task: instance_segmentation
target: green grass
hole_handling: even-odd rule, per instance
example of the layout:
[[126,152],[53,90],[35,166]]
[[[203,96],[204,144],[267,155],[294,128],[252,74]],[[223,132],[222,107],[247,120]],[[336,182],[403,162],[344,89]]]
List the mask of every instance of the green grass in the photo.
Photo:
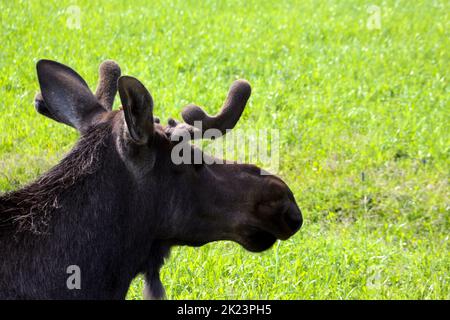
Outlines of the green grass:
[[[450,6],[448,1],[272,1],[177,1],[169,4],[165,1],[104,2],[98,5],[90,1],[0,1],[0,192],[12,190],[35,178],[57,162],[78,137],[75,131],[41,116],[34,111],[32,100],[38,88],[35,72],[35,62],[42,58],[54,59],[72,66],[94,87],[99,63],[108,58],[119,61],[123,73],[139,77],[151,91],[155,101],[155,113],[163,119],[178,117],[181,107],[190,102],[202,103],[210,113],[218,109],[230,83],[237,78],[248,78],[255,90],[238,128],[242,129],[274,127],[281,129],[281,175],[291,187],[304,214],[305,222],[301,231],[291,239],[262,254],[250,254],[232,242],[213,243],[201,248],[176,248],[161,273],[170,299],[236,298],[265,299],[450,299],[449,286],[450,263],[449,250],[449,134]],[[381,7],[381,29],[367,29],[368,5],[373,3]],[[68,8],[73,3],[81,9],[80,29],[67,28]],[[129,290],[129,299],[141,299],[142,279],[138,277]]]

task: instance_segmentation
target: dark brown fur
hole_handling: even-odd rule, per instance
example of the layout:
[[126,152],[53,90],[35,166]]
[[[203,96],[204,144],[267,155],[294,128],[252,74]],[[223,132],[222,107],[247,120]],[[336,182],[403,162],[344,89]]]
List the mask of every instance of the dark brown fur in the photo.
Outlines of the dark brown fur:
[[[269,249],[277,239],[285,240],[294,234],[302,225],[302,217],[293,195],[285,183],[276,176],[262,176],[259,168],[249,164],[187,163],[177,165],[172,162],[171,151],[181,142],[173,140],[173,135],[189,132],[189,138],[196,130],[192,125],[199,117],[205,119],[206,127],[217,128],[224,133],[236,124],[250,94],[250,85],[243,80],[234,84],[223,110],[218,116],[210,117],[197,107],[190,107],[182,114],[188,123],[180,124],[173,121],[165,127],[153,120],[153,100],[146,88],[136,78],[120,77],[118,87],[123,107],[118,111],[110,111],[114,93],[116,74],[102,83],[101,95],[94,96],[80,76],[66,66],[50,61],[40,61],[37,66],[42,95],[37,96],[36,106],[39,112],[48,117],[76,128],[81,134],[79,141],[63,160],[34,182],[21,189],[0,196],[0,299],[123,299],[133,278],[142,272],[146,278],[146,297],[164,298],[164,289],[159,277],[159,271],[172,246],[179,245],[200,246],[211,241],[226,240],[235,241],[251,251],[258,252]],[[72,289],[67,286],[67,268],[74,265],[81,269],[81,289]],[[202,152],[192,147],[192,152]]]
[[59,198],[65,192],[70,192],[70,187],[77,183],[82,183],[83,178],[96,172],[102,160],[102,156],[105,154],[104,150],[106,146],[105,141],[111,128],[106,124],[102,126],[93,127],[91,131],[82,136],[71,152],[62,159],[61,162],[35,181],[19,190],[7,193],[0,196],[0,232],[6,232],[3,230],[16,231],[29,231],[36,234],[44,233],[48,225],[50,217],[53,211],[59,207]]

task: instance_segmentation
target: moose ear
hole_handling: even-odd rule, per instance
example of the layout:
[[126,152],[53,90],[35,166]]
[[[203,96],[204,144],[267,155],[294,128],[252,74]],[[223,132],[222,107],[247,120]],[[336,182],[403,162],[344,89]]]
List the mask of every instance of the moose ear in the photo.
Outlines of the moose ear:
[[149,92],[140,81],[135,78],[127,76],[121,76],[118,81],[118,89],[124,113],[126,123],[131,139],[138,144],[144,144],[151,140],[153,133],[153,100]]
[[[62,122],[53,115],[50,111],[48,107],[43,99],[42,95],[40,92],[36,94],[34,100],[35,110],[36,108],[37,112],[45,116],[58,122]],[[66,123],[67,125],[71,125],[72,124]]]
[[36,110],[42,114],[48,117],[71,126],[77,129],[81,132],[85,132],[92,124],[95,118],[100,114],[106,111],[98,101],[91,91],[86,83],[75,71],[68,67],[55,61],[45,60],[40,60],[37,64],[37,73],[41,91],[41,96],[36,96],[35,101]]

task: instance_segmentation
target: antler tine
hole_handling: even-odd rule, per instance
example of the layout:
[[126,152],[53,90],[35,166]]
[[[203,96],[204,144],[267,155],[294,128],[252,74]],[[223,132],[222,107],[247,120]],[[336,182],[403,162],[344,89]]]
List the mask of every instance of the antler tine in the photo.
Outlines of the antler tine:
[[35,108],[37,112],[47,117],[59,122],[67,124],[67,125],[72,126],[71,124],[60,119],[53,114],[51,113],[44,100],[40,91],[35,95],[34,102]]
[[233,82],[232,86],[231,86],[226,100],[222,107],[221,111],[215,116],[209,116],[201,107],[194,105],[189,105],[184,108],[182,112],[182,117],[185,122],[193,127],[195,121],[202,121],[202,132],[212,128],[217,129],[224,135],[228,129],[230,130],[234,128],[241,116],[248,100],[251,94],[251,85],[245,80],[241,79]]
[[111,60],[106,60],[100,65],[99,70],[99,80],[95,95],[101,104],[109,111],[111,110],[113,105],[115,96],[117,92],[117,82],[121,74],[121,70],[119,66],[115,61]]

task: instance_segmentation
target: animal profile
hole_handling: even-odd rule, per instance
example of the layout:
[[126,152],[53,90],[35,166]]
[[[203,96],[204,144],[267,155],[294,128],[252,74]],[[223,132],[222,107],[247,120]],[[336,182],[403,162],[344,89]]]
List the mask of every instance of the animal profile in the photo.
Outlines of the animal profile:
[[[144,85],[134,77],[121,76],[120,68],[113,60],[101,63],[97,88],[94,94],[80,75],[65,65],[49,60],[41,60],[36,64],[40,90],[35,99],[36,110],[46,117],[74,128],[80,133],[80,137],[70,152],[55,166],[36,180],[18,190],[0,195],[0,299],[124,299],[132,280],[140,273],[146,276],[146,297],[160,299],[165,295],[159,272],[172,247],[181,245],[200,246],[213,241],[230,240],[238,243],[251,252],[260,252],[269,249],[278,239],[286,240],[296,233],[302,225],[302,216],[291,190],[278,176],[261,174],[261,169],[254,165],[231,162],[221,163],[173,163],[171,156],[173,149],[183,143],[193,152],[203,152],[178,137],[185,136],[195,139],[207,130],[216,129],[222,136],[235,127],[243,112],[251,93],[250,83],[240,79],[233,83],[223,106],[218,115],[210,116],[198,106],[190,105],[182,110],[183,123],[171,119],[163,126],[153,113],[153,98]],[[81,285],[79,289],[67,288],[67,267],[77,265],[81,273]],[[122,105],[119,110],[112,110],[114,98],[118,91]],[[195,122],[201,122],[202,129],[196,127]]]

